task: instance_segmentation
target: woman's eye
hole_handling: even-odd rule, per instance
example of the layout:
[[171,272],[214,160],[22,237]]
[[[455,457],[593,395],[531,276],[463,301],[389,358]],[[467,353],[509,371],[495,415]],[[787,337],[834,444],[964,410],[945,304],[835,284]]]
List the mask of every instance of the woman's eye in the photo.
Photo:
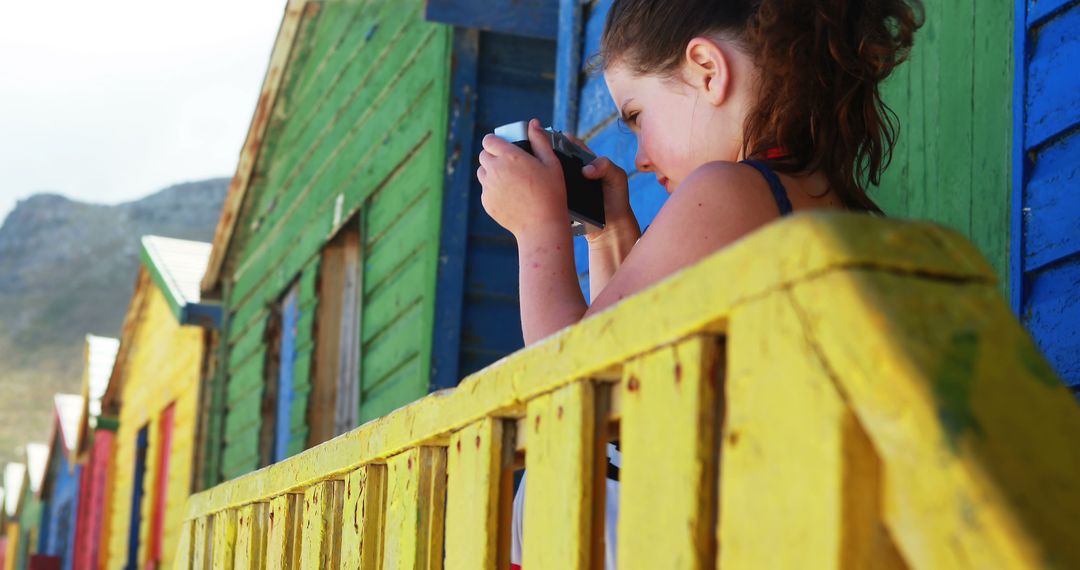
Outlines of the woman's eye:
[[627,125],[632,129],[635,129],[637,126],[639,112],[634,112],[627,115],[626,120]]

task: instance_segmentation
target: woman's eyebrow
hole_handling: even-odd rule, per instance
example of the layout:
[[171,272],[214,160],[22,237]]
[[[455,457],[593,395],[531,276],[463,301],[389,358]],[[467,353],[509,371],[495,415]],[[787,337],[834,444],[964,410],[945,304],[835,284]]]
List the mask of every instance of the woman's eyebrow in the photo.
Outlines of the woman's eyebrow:
[[631,99],[626,100],[620,108],[620,116],[625,123],[629,118],[625,109],[628,104],[634,101],[634,98],[629,98]]

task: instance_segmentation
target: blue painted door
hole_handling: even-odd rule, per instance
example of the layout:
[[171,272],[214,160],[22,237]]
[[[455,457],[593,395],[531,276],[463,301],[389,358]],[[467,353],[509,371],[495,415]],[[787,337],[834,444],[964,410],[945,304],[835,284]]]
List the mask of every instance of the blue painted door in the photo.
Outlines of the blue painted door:
[[297,327],[300,318],[298,285],[293,285],[282,302],[281,315],[281,333],[280,358],[278,369],[278,380],[274,440],[272,461],[277,462],[288,457],[291,434],[291,410],[293,403],[294,381],[294,369],[296,357]]
[[463,377],[486,366],[523,346],[519,309],[517,249],[513,236],[494,222],[481,207],[481,187],[475,176],[482,138],[502,124],[534,117],[550,125],[553,110],[556,43],[550,39],[519,34],[456,28],[448,152],[450,165],[444,195],[440,261],[433,349],[432,390],[454,386]]
[[128,543],[127,562],[125,566],[125,570],[137,570],[143,497],[145,493],[145,479],[148,443],[148,427],[144,426],[137,434],[135,452],[133,487],[131,502]]
[[1016,67],[1014,106],[1014,181],[1011,274],[1014,309],[1065,382],[1080,394],[1080,74],[1077,67],[1080,56],[1080,4],[1074,0],[1016,0]]

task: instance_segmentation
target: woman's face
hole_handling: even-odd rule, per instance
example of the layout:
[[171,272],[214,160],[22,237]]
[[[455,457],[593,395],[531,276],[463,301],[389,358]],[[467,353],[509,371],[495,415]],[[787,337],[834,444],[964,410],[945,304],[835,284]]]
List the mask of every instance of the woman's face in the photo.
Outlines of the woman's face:
[[702,165],[714,161],[736,161],[740,159],[742,140],[742,119],[737,105],[713,103],[717,100],[695,82],[683,80],[678,76],[671,78],[649,75],[639,75],[617,63],[605,70],[605,79],[610,93],[623,120],[638,138],[638,149],[634,164],[637,170],[652,172],[670,194],[689,174]]

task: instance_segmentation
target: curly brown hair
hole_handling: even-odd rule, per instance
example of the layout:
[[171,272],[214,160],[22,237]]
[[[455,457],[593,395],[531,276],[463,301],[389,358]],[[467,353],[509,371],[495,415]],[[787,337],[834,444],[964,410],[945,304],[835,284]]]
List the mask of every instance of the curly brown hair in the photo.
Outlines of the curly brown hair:
[[[882,173],[890,162],[899,131],[898,119],[881,97],[880,85],[908,55],[916,32],[923,22],[924,12],[921,0],[615,0],[609,11],[601,43],[600,63],[606,67],[618,63],[641,75],[676,76],[683,65],[686,46],[693,37],[717,36],[736,41],[753,59],[759,72],[758,97],[744,124],[743,155],[767,160],[775,170],[792,173],[822,170],[828,176],[830,187],[849,209],[882,212],[866,193],[868,185],[879,185]],[[764,159],[770,149],[784,149],[781,158]]]

